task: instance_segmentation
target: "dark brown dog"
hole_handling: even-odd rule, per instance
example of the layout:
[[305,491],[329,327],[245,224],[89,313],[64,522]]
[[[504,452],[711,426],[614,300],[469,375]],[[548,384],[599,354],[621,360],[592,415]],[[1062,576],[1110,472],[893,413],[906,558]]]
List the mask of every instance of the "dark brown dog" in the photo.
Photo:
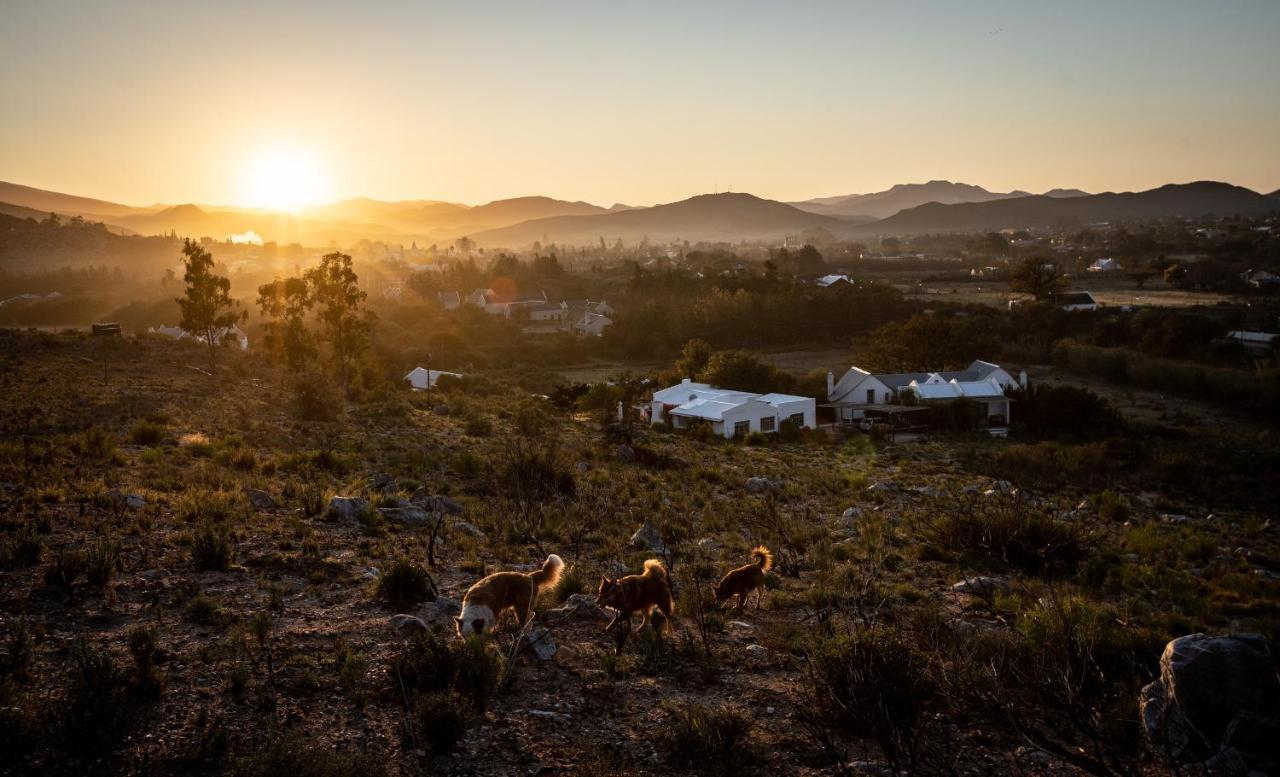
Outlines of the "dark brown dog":
[[649,559],[644,564],[644,572],[639,575],[628,575],[614,580],[602,575],[596,599],[597,604],[615,609],[618,613],[605,628],[606,632],[623,623],[626,627],[620,630],[616,650],[620,650],[631,631],[631,615],[639,610],[643,616],[641,628],[650,622],[652,610],[656,607],[665,617],[664,627],[669,623],[674,607],[667,570],[658,559]]

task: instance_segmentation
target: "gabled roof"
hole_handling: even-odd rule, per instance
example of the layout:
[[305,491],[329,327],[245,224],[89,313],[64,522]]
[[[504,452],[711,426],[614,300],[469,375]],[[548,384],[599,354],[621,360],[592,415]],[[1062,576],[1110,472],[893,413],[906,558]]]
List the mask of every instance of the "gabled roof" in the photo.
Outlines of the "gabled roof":
[[912,381],[908,387],[922,400],[973,398],[992,398],[1005,396],[1003,389],[995,379],[971,381],[947,380],[937,373],[933,373],[924,381]]

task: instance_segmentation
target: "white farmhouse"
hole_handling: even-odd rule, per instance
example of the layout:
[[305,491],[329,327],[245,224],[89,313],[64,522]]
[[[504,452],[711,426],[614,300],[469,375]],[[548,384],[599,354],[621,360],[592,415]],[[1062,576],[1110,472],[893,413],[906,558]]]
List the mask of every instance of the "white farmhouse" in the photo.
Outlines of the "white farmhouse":
[[761,394],[716,388],[706,383],[694,382],[686,378],[680,384],[654,392],[650,407],[650,424],[657,424],[669,419],[673,427],[680,429],[686,428],[700,421],[709,423],[715,434],[728,438],[743,436],[752,432],[776,433],[782,423],[789,420],[804,428],[816,428],[816,403],[812,398],[773,393]]
[[924,381],[914,380],[904,389],[911,391],[922,404],[963,399],[971,400],[985,406],[986,410],[985,417],[988,421],[997,420],[1007,424],[1010,417],[1011,400],[1005,395],[1003,387],[994,376],[983,380],[963,381],[953,378],[949,380],[937,373],[932,373]]
[[430,370],[419,366],[406,375],[403,379],[409,382],[412,390],[423,390],[434,387],[441,376],[448,376],[461,379],[463,374],[436,370]]
[[1122,265],[1117,261],[1111,258],[1099,258],[1086,269],[1090,272],[1114,272],[1123,270]]
[[862,419],[868,407],[899,402],[901,393],[912,386],[929,382],[935,375],[944,381],[956,381],[960,383],[990,382],[999,387],[1002,397],[1004,389],[1015,389],[1025,384],[1025,372],[1017,382],[1009,372],[998,365],[976,359],[965,370],[959,371],[874,374],[853,365],[837,382],[833,373],[828,373],[826,406],[835,409],[837,423],[850,423]]
[[575,332],[584,336],[591,336],[598,337],[602,336],[605,329],[613,323],[612,319],[605,315],[599,313],[589,312],[585,312],[581,318],[572,325]]

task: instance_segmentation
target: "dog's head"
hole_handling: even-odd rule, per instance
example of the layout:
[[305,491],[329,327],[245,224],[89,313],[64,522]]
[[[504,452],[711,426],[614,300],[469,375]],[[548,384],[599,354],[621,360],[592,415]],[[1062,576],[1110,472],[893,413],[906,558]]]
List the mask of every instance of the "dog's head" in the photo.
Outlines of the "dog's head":
[[733,595],[725,590],[727,587],[724,580],[723,580],[714,584],[712,591],[714,603],[718,606]]
[[470,607],[464,606],[462,614],[453,618],[458,636],[465,638],[475,634],[483,634],[492,629],[495,624],[495,619],[489,607]]
[[623,590],[616,580],[611,579],[607,576],[602,576],[599,585],[596,597],[596,603],[601,606],[612,607],[616,609],[621,609],[622,602]]

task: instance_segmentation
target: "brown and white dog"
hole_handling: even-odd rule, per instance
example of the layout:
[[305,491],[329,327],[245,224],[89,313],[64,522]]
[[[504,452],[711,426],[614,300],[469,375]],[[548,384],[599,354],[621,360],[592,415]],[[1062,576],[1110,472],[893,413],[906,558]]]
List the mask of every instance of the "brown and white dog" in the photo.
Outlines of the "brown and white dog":
[[539,593],[555,586],[560,578],[564,563],[558,555],[550,554],[539,569],[528,573],[509,571],[499,572],[489,575],[471,586],[463,597],[461,614],[455,618],[458,634],[463,637],[492,630],[505,610],[513,608],[519,625],[523,627],[531,614]]
[[615,609],[618,613],[605,628],[606,632],[625,620],[626,628],[619,636],[619,648],[631,630],[630,620],[632,614],[638,611],[643,614],[642,628],[649,622],[652,611],[655,607],[662,612],[669,624],[674,607],[667,570],[658,559],[645,560],[643,573],[639,575],[626,575],[615,580],[602,576],[596,599],[597,604]]
[[765,575],[773,566],[773,556],[767,547],[760,545],[751,551],[756,560],[752,563],[735,569],[726,574],[713,588],[716,606],[721,607],[734,596],[738,596],[738,610],[743,608],[747,598],[752,591],[757,591],[757,608],[759,608],[764,588]]

